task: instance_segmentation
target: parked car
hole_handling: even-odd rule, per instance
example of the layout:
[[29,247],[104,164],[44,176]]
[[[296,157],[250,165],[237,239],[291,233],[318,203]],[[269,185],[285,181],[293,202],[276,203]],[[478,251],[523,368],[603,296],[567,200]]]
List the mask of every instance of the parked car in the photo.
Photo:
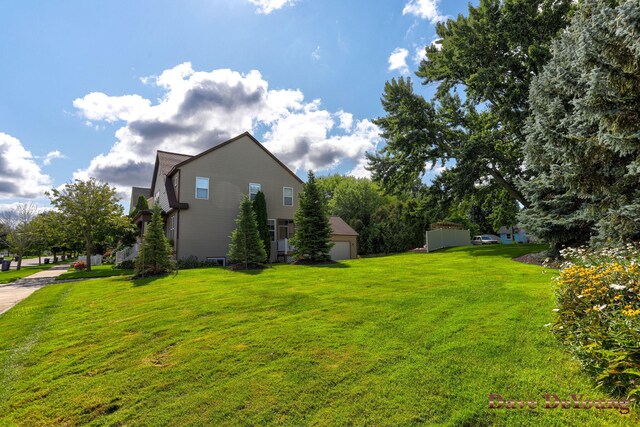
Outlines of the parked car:
[[500,242],[498,240],[489,235],[477,235],[479,236],[474,236],[471,242],[474,245],[497,244]]

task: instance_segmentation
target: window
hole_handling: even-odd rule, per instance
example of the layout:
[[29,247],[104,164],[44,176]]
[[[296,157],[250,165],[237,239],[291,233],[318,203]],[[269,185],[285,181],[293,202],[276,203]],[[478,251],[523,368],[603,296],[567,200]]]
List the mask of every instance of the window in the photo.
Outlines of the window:
[[175,215],[169,218],[169,227],[168,236],[166,236],[170,239],[174,239],[175,233],[175,219],[176,219]]
[[272,242],[276,240],[275,238],[275,234],[276,220],[274,219],[268,219],[268,230],[269,228],[270,239]]
[[261,184],[257,183],[250,183],[249,186],[249,197],[251,201],[253,201],[258,192],[261,191]]
[[177,188],[178,186],[178,175],[174,175],[173,180],[173,184],[174,188]]
[[293,206],[293,188],[289,187],[283,187],[283,205],[286,206]]
[[207,263],[216,266],[223,266],[223,268],[226,264],[226,259],[222,257],[207,257],[206,260]]
[[511,234],[509,233],[506,234],[506,239],[510,240],[511,238]]
[[196,178],[196,193],[195,195],[196,199],[200,199],[207,200],[209,199],[209,178],[197,177]]

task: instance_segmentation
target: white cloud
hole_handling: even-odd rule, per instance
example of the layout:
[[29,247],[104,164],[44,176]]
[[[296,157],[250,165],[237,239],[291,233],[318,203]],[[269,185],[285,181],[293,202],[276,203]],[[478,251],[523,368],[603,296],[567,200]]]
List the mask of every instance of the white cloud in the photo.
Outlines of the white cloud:
[[301,90],[283,89],[269,89],[269,85],[259,72],[254,70],[244,74],[227,69],[221,69],[205,72],[193,70],[188,62],[162,72],[159,76],[146,78],[146,83],[161,88],[164,93],[155,104],[137,95],[130,95],[128,99],[136,99],[135,103],[125,103],[129,108],[111,108],[124,98],[92,93],[88,95],[93,102],[86,102],[84,97],[73,102],[80,107],[79,112],[87,119],[98,117],[105,121],[117,117],[124,124],[116,132],[116,141],[109,151],[94,158],[86,169],[77,171],[73,177],[84,179],[92,176],[116,186],[123,193],[132,185],[149,186],[155,155],[157,149],[193,154],[198,153],[216,144],[245,131],[264,130],[264,145],[294,170],[332,170],[341,165],[364,162],[364,153],[375,148],[380,140],[378,127],[367,120],[355,120],[351,114],[343,111],[331,112],[322,108],[320,100],[306,101]]
[[293,5],[297,0],[249,0],[253,5],[257,6],[257,13],[264,14],[269,14],[274,11],[282,8],[287,5]]
[[426,59],[426,53],[425,48],[424,46],[420,46],[416,48],[413,59],[415,63],[419,65],[422,61]]
[[388,71],[397,71],[405,75],[409,74],[409,71],[407,63],[407,58],[409,53],[407,49],[403,48],[396,48],[391,54],[388,59],[389,66]]
[[73,105],[88,119],[94,121],[103,120],[111,123],[120,120],[132,120],[137,115],[143,114],[150,106],[150,101],[138,95],[110,96],[97,92],[92,92],[82,98],[77,99],[73,101]]
[[438,9],[439,0],[411,0],[403,7],[403,15],[411,14],[418,17],[429,21],[434,24],[438,22],[446,19],[446,16],[441,15]]
[[51,178],[42,172],[31,153],[25,149],[19,140],[7,134],[0,132],[0,199],[5,199],[26,198],[31,199],[44,196],[43,193],[51,188]]
[[43,165],[50,165],[51,161],[55,159],[68,158],[58,150],[54,150],[54,151],[49,152],[45,157],[43,161]]
[[320,50],[320,46],[318,45],[315,50],[311,53],[311,56],[314,61],[319,61],[321,58]]

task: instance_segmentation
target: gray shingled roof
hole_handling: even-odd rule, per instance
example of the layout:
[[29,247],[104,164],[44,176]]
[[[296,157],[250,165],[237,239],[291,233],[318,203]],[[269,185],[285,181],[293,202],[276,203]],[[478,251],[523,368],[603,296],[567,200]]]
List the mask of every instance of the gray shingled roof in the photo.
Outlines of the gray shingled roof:
[[166,152],[162,151],[158,151],[157,154],[158,154],[159,166],[160,170],[163,175],[167,175],[175,165],[184,161],[192,157],[193,156],[183,154]]
[[351,235],[356,236],[359,234],[351,227],[341,218],[337,216],[330,216],[330,223],[332,230],[332,235]]
[[137,187],[132,187],[130,203],[130,208],[129,212],[132,212],[135,208],[138,199],[140,195],[144,195],[143,196],[148,199],[151,195],[151,189],[149,188]]

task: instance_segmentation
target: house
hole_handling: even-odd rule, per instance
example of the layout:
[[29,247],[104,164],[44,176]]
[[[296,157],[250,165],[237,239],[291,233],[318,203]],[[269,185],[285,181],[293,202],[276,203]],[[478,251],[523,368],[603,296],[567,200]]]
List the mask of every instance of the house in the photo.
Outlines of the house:
[[526,230],[523,228],[515,226],[508,227],[506,226],[501,226],[497,233],[500,239],[500,242],[504,244],[519,243],[528,243],[529,239],[526,234]]
[[[294,233],[294,214],[298,206],[298,195],[303,191],[303,181],[249,133],[244,133],[194,156],[163,151],[157,152],[150,188],[133,187],[131,195],[131,210],[133,210],[140,193],[147,198],[150,206],[157,202],[163,211],[166,235],[172,244],[176,260],[195,257],[199,260],[207,260],[225,265],[231,234],[236,226],[235,222],[243,194],[252,200],[260,190],[265,195],[271,239],[271,261],[286,258],[292,252],[288,240]],[[150,209],[136,213],[134,220],[142,237],[151,216]],[[338,242],[351,242],[353,230],[349,231],[340,225],[336,227],[341,234],[334,235]],[[137,246],[117,255],[117,260],[133,258],[137,252]],[[335,253],[341,257],[344,253],[344,243]],[[355,254],[350,248],[349,255]]]

